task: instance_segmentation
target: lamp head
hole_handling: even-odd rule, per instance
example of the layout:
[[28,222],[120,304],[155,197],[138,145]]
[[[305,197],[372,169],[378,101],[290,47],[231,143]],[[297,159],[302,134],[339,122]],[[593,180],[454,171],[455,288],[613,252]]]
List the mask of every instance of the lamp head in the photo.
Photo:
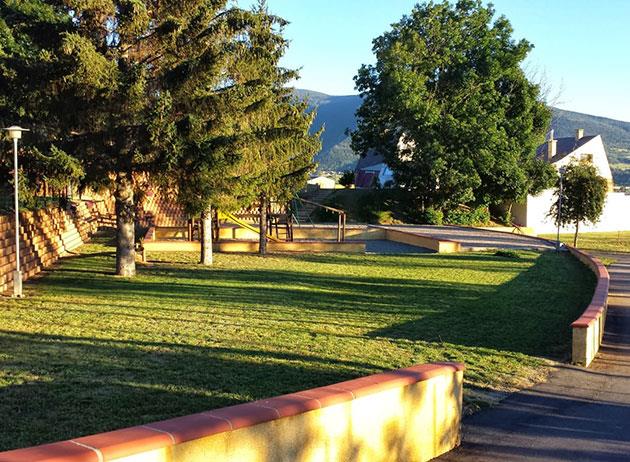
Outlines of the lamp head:
[[7,134],[8,138],[12,140],[17,139],[21,139],[22,135],[22,132],[29,131],[31,131],[30,130],[22,128],[18,126],[10,126],[12,127],[3,128],[3,130],[7,132]]

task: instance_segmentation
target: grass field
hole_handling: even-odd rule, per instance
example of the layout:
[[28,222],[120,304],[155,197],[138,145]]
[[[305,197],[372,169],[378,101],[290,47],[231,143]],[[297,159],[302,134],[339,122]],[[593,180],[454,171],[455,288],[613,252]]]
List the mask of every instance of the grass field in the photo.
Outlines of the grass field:
[[[216,255],[216,266],[208,269],[192,264],[155,262],[141,268],[135,280],[113,277],[113,250],[104,240],[84,247],[27,287],[25,300],[0,299],[0,450],[53,441],[196,412],[317,386],[428,361],[456,360],[466,362],[466,387],[469,398],[476,390],[509,391],[540,379],[546,373],[546,357],[565,357],[569,347],[570,324],[588,303],[595,282],[592,274],[566,254],[523,252],[515,259],[486,254],[390,256],[334,255],[269,256]],[[159,255],[164,260],[194,259],[189,255]]]
[[[578,239],[578,248],[586,250],[594,250],[610,252],[630,252],[630,231],[622,231],[618,232],[604,232],[580,233]],[[573,245],[573,234],[560,234],[561,241],[569,245]],[[556,241],[556,235],[547,234],[539,236]]]

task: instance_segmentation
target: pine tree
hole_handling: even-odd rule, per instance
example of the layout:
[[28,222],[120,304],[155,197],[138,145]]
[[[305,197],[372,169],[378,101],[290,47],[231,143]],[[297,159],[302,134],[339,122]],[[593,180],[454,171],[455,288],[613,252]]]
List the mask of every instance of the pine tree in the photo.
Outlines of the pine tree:
[[[194,138],[195,131],[204,131],[195,114],[202,113],[206,89],[227,85],[224,70],[233,53],[232,46],[243,24],[243,16],[238,9],[226,7],[227,0],[202,0],[157,2],[137,0],[96,0],[88,2],[73,0],[44,3],[38,0],[25,0],[20,2],[4,2],[1,11],[0,36],[15,49],[26,48],[27,52],[13,53],[0,64],[3,77],[17,75],[25,77],[14,96],[3,94],[2,106],[39,108],[31,114],[32,127],[48,136],[62,150],[78,158],[85,171],[84,184],[108,186],[115,199],[117,220],[116,274],[128,276],[135,274],[134,198],[134,179],[141,173],[153,173],[168,170],[179,155],[181,138]],[[3,44],[0,53],[11,53]]]
[[249,42],[252,59],[247,62],[256,64],[244,71],[252,83],[252,99],[246,110],[250,134],[247,146],[250,158],[254,159],[259,167],[259,172],[252,180],[252,186],[259,192],[259,219],[260,227],[259,254],[266,254],[267,232],[267,212],[270,201],[286,202],[300,189],[305,185],[309,174],[314,168],[313,157],[321,148],[321,131],[315,134],[308,133],[315,116],[314,112],[307,112],[308,106],[306,102],[298,101],[293,95],[293,90],[287,86],[289,82],[298,78],[298,71],[282,68],[279,63],[288,45],[282,34],[287,23],[281,18],[269,14],[265,1],[260,1],[255,9],[256,22],[249,30]]
[[284,86],[298,75],[295,71],[283,69],[278,64],[288,44],[282,36],[282,29],[286,23],[283,19],[269,14],[263,1],[253,11],[243,16],[247,24],[243,33],[234,45],[232,58],[226,68],[229,84],[212,90],[211,95],[205,102],[205,109],[211,108],[212,119],[203,125],[196,138],[189,137],[181,142],[183,147],[178,163],[177,185],[173,187],[188,213],[202,216],[202,228],[201,263],[212,264],[210,235],[212,206],[228,212],[259,202],[260,218],[261,252],[266,252],[266,212],[269,199],[287,200],[305,184],[307,175],[313,168],[312,158],[320,148],[319,135],[308,135],[315,113],[307,113],[307,104],[294,99],[291,89]]

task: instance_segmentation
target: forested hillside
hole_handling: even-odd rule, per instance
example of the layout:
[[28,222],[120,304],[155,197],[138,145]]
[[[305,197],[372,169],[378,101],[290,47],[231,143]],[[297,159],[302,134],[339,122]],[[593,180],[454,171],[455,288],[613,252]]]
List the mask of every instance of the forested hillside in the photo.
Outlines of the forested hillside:
[[[322,139],[323,144],[322,149],[316,156],[320,171],[328,170],[341,171],[354,168],[358,156],[352,152],[346,130],[353,130],[356,126],[355,113],[361,102],[359,95],[337,96],[332,96],[309,90],[296,90],[296,94],[299,98],[308,99],[311,105],[318,108],[313,130],[324,126],[325,130]],[[601,134],[607,149],[616,184],[630,184],[630,122],[626,122],[553,108],[554,115],[552,125],[557,137],[574,136],[575,128],[584,128],[587,135]]]

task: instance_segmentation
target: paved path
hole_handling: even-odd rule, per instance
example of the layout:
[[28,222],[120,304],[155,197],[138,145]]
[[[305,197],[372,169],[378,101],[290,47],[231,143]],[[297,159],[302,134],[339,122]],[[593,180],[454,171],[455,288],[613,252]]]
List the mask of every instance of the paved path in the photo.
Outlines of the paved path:
[[387,228],[398,229],[403,231],[427,235],[440,239],[452,240],[460,242],[465,250],[475,250],[498,249],[508,248],[511,249],[526,249],[547,250],[555,248],[552,244],[539,239],[535,239],[523,235],[501,232],[480,229],[450,226],[408,225],[395,225]]
[[559,365],[553,372],[549,381],[511,396],[497,406],[464,419],[462,446],[437,460],[446,461],[630,461],[630,254],[609,255],[618,261],[609,268],[611,279],[609,295],[609,308],[603,345],[596,359],[588,369]]

